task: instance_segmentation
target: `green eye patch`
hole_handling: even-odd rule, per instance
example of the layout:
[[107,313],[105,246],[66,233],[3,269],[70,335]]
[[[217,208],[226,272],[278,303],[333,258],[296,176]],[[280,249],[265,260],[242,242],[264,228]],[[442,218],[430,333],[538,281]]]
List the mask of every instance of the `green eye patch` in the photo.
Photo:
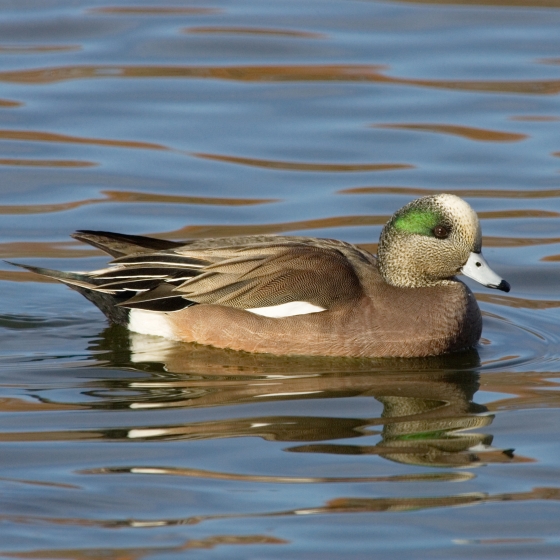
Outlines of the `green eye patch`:
[[442,221],[442,216],[438,213],[434,211],[428,210],[410,209],[409,211],[399,216],[394,220],[393,225],[396,230],[428,236],[433,236],[433,228]]

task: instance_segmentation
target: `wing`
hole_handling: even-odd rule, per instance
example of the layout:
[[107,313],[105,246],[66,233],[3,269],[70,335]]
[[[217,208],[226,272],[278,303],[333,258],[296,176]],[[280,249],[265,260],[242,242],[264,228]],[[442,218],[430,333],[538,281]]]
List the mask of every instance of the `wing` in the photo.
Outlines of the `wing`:
[[349,254],[353,252],[363,260],[367,260],[362,251],[350,245],[328,240],[299,241],[299,237],[250,239],[254,243],[238,246],[228,240],[228,245],[222,246],[218,240],[205,240],[173,249],[126,255],[113,260],[107,269],[90,273],[90,279],[99,291],[128,293],[131,297],[118,304],[124,307],[168,311],[176,310],[195,303],[216,304],[250,310],[296,302],[306,302],[323,310],[331,308],[345,301],[361,297],[362,288]]
[[346,301],[362,296],[362,287],[355,268],[356,263],[370,265],[375,262],[373,256],[352,245],[340,241],[300,237],[253,236],[233,238],[197,240],[184,244],[138,236],[130,236],[105,232],[82,231],[76,233],[74,237],[95,246],[116,257],[107,268],[87,273],[61,273],[57,271],[34,269],[38,273],[55,278],[85,293],[105,294],[117,306],[167,312],[176,311],[197,303],[215,304],[260,312],[259,308],[275,307],[294,302],[305,302],[318,311],[330,309]]
[[[198,303],[210,303],[245,309],[251,309],[276,306],[292,302],[306,302],[324,309],[329,309],[340,303],[360,296],[362,292],[361,285],[353,266],[345,254],[335,248],[310,245],[296,242],[258,245],[225,250],[205,250],[206,258],[212,257],[220,260],[201,269],[200,274],[182,283],[175,290],[191,301]],[[188,251],[193,257],[197,251]]]

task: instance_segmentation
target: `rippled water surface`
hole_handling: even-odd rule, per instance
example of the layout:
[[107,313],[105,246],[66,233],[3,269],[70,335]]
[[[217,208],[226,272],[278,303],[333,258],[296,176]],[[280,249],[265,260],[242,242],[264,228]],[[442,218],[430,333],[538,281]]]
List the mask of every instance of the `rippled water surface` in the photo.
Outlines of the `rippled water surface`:
[[558,558],[560,554],[560,227],[560,2],[556,0],[272,1],[255,0],[153,3],[143,1],[29,0],[0,2],[0,257],[69,271],[102,267],[107,258],[68,237],[75,229],[98,229],[179,239],[264,232],[336,237],[375,250],[380,230],[393,211],[417,196],[444,191],[464,196],[481,216],[486,259],[514,287],[508,295],[470,283],[484,312],[483,340],[473,352],[422,360],[343,360],[259,356],[178,344],[109,327],[100,312],[74,292],[4,263],[0,264],[0,554],[1,558],[134,559],[179,558]]

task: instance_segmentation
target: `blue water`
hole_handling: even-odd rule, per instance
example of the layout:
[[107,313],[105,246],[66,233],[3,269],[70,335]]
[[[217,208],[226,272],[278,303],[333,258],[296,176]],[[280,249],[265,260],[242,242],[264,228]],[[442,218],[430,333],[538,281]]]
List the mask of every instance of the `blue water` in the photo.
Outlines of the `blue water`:
[[108,259],[68,237],[76,229],[110,230],[175,239],[254,233],[302,234],[343,239],[374,251],[382,225],[397,208],[421,195],[449,191],[467,199],[481,217],[486,259],[513,287],[508,295],[471,284],[485,316],[480,347],[466,354],[421,360],[340,360],[247,355],[130,334],[122,327],[109,327],[100,312],[74,292],[2,263],[0,267],[0,557],[5,558],[205,558],[557,558],[560,488],[559,295],[560,139],[560,2],[405,2],[349,1],[145,3],[30,0],[0,4],[0,258],[66,270],[102,268]]

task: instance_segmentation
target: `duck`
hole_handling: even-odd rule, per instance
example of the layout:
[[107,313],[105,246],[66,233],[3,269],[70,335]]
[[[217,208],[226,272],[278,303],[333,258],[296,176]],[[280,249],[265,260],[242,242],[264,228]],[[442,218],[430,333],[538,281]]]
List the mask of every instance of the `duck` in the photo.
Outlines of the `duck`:
[[81,273],[60,271],[13,263],[40,275],[60,281],[83,295],[100,309],[112,323],[124,325],[132,332],[238,351],[279,355],[333,356],[359,358],[400,358],[433,356],[475,348],[482,334],[482,315],[473,293],[457,276],[464,275],[487,287],[509,292],[511,286],[490,268],[483,256],[481,230],[477,214],[466,201],[452,194],[435,194],[414,200],[395,212],[381,231],[377,255],[344,241],[300,236],[257,235],[202,239],[180,242],[103,231],[79,230],[71,236],[104,251],[113,258],[104,269]]

